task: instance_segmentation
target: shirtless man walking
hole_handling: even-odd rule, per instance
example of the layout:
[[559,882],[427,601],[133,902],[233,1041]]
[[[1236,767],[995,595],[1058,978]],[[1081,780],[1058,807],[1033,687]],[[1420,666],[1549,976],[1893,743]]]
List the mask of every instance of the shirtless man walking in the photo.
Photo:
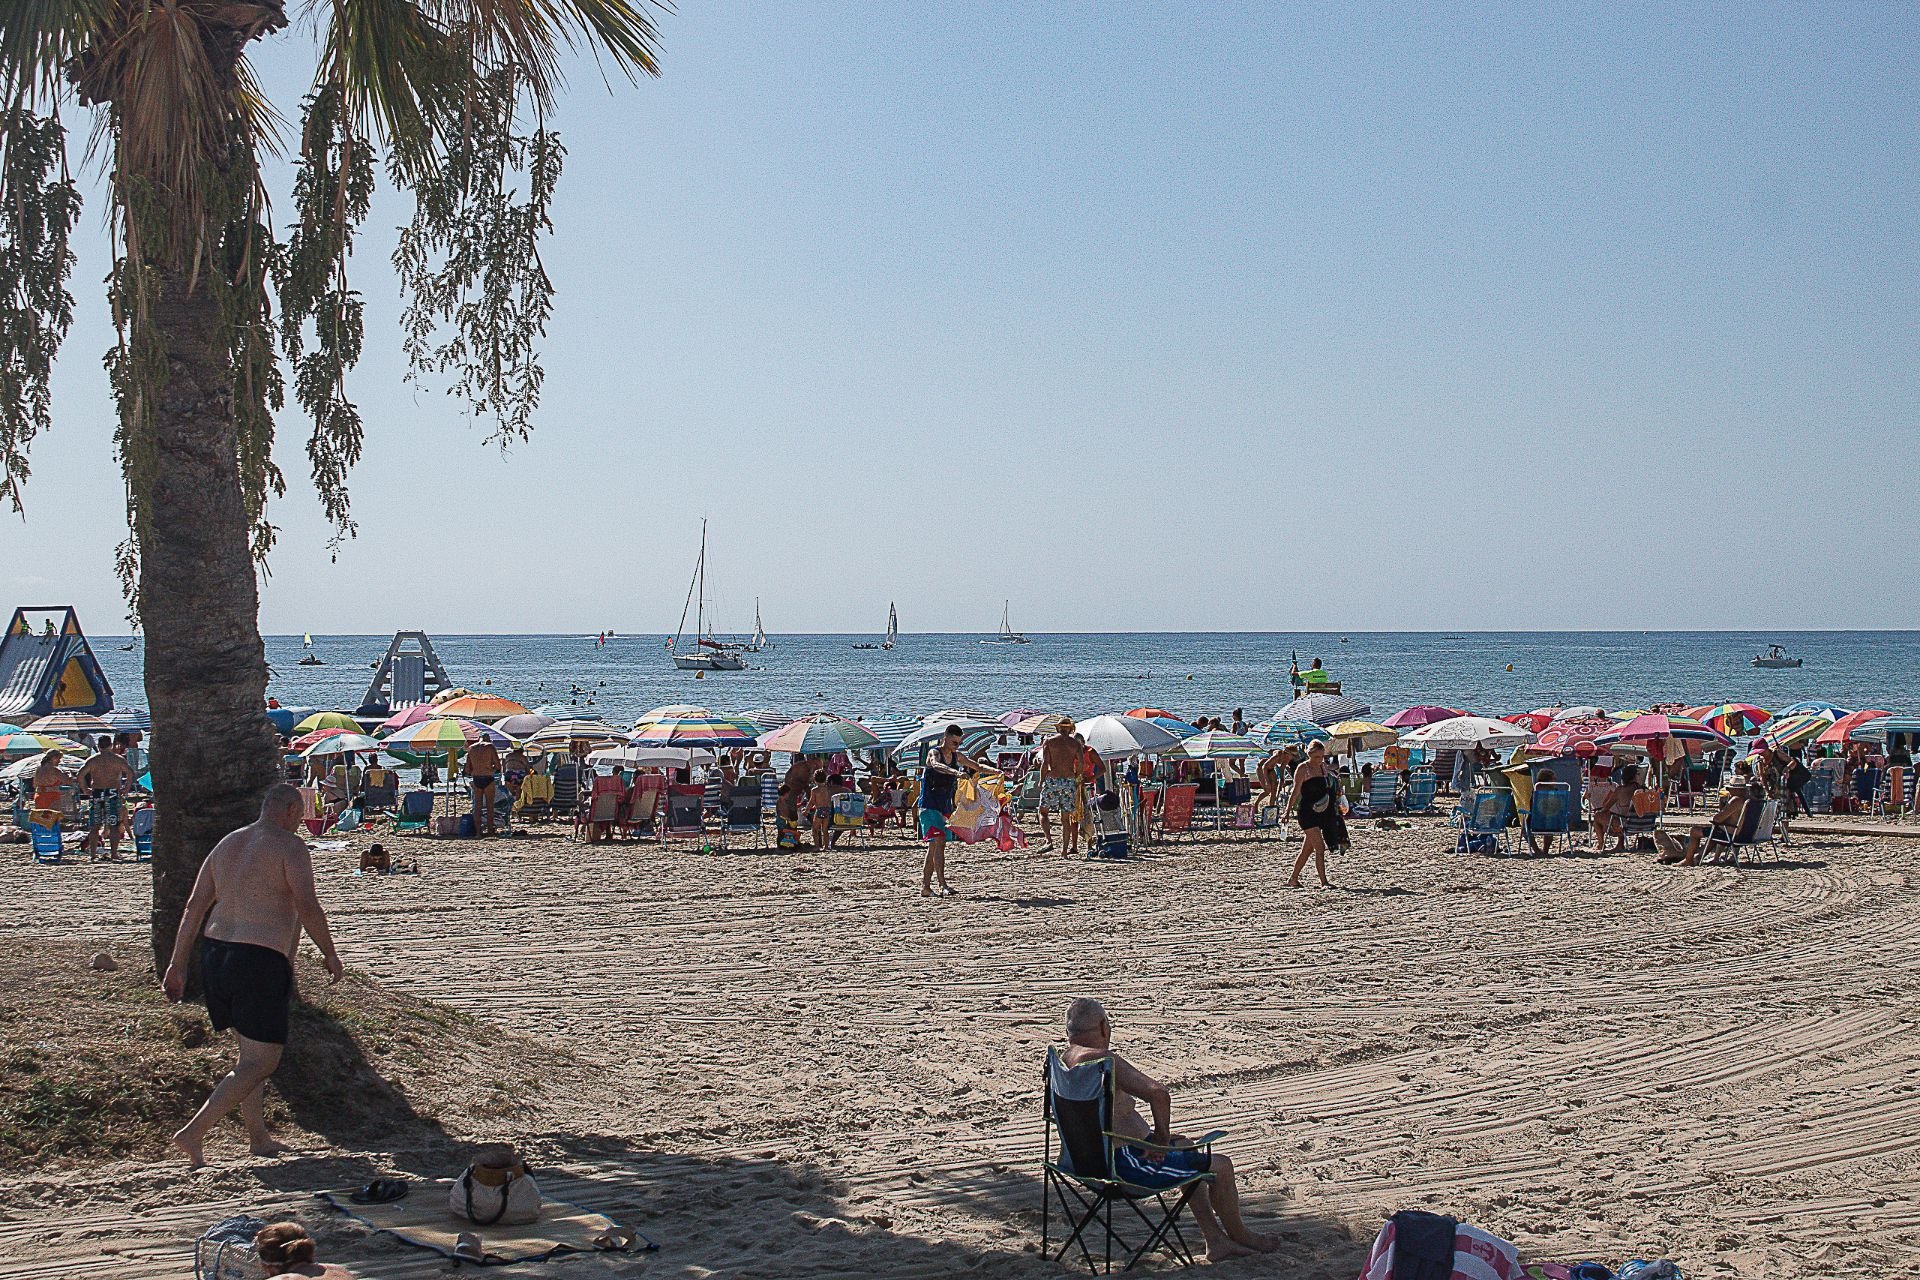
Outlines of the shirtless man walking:
[[111,859],[118,861],[124,797],[134,784],[134,775],[123,757],[112,750],[112,740],[103,734],[98,740],[97,750],[84,763],[77,777],[77,783],[81,793],[90,796],[87,821],[88,831],[80,847],[97,857],[101,834],[105,830]]
[[1076,736],[1076,726],[1072,720],[1063,718],[1043,745],[1041,753],[1039,810],[1043,836],[1051,847],[1050,813],[1059,813],[1061,825],[1061,841],[1065,857],[1071,857],[1077,852],[1079,835],[1079,799],[1078,786],[1083,766],[1083,750]]
[[498,751],[491,741],[484,738],[472,746],[467,755],[464,768],[469,781],[475,808],[474,833],[477,838],[495,833],[495,801],[496,779],[502,771],[502,762]]
[[285,1150],[267,1131],[263,1113],[262,1086],[279,1064],[287,1038],[294,981],[291,959],[303,928],[320,950],[332,982],[344,973],[315,889],[310,854],[296,834],[305,812],[300,790],[283,783],[266,790],[258,821],[221,839],[203,863],[187,903],[162,986],[168,998],[178,1003],[184,996],[191,952],[197,939],[208,1014],[215,1030],[234,1029],[240,1046],[236,1067],[220,1080],[206,1102],[173,1139],[193,1168],[204,1164],[203,1144],[210,1129],[238,1105],[255,1155],[270,1155]]

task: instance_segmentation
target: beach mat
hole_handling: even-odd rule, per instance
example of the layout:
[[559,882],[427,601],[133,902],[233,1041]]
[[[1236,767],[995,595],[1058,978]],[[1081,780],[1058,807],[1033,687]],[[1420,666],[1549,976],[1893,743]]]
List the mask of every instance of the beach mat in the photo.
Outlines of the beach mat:
[[[450,1180],[414,1184],[407,1198],[384,1204],[354,1204],[351,1190],[320,1192],[319,1197],[337,1210],[375,1230],[390,1233],[408,1243],[452,1258],[459,1235],[471,1231],[481,1239],[487,1265],[543,1260],[560,1253],[596,1251],[595,1239],[616,1226],[612,1219],[564,1201],[543,1197],[541,1218],[533,1223],[481,1227],[453,1215],[448,1208]],[[636,1230],[635,1252],[656,1250],[659,1246]]]

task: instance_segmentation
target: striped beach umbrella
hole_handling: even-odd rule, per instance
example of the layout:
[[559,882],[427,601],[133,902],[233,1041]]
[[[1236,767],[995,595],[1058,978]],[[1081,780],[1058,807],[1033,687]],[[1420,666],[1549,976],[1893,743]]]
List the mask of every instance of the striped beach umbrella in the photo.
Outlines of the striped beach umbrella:
[[487,725],[468,719],[437,716],[395,732],[380,743],[388,751],[404,751],[417,756],[448,752],[463,753],[484,739],[491,742],[498,749],[508,749],[514,744],[511,738]]
[[1771,714],[1753,704],[1725,703],[1691,710],[1688,715],[1730,737],[1746,736],[1757,732],[1772,719]]
[[487,722],[503,719],[511,715],[526,714],[528,708],[514,700],[487,694],[470,693],[448,700],[435,706],[435,716],[461,718]]
[[1019,721],[1012,723],[1009,727],[1016,733],[1029,736],[1045,737],[1053,735],[1061,724],[1069,721],[1071,717],[1058,713],[1034,713]]
[[757,736],[753,728],[731,718],[717,716],[710,713],[666,717],[641,723],[627,736],[627,740],[635,745],[690,747],[712,750],[755,745]]
[[65,753],[84,753],[88,749],[79,743],[65,738],[26,730],[0,734],[0,760],[16,760],[40,754],[50,750],[59,750]]
[[1005,726],[974,721],[971,725],[957,721],[941,721],[930,724],[925,724],[900,742],[892,751],[894,758],[903,762],[917,762],[922,760],[933,745],[943,740],[947,723],[961,723],[962,733],[959,749],[969,754],[976,754],[993,746],[1002,733],[1008,732]]
[[1777,714],[1782,717],[1809,714],[1823,714],[1832,719],[1848,714],[1848,709],[1833,703],[1820,700],[1805,700],[1783,708]]
[[527,745],[546,751],[566,751],[576,744],[586,747],[623,744],[629,732],[602,721],[582,718],[560,720],[538,731],[527,741]]
[[656,720],[673,719],[690,716],[696,717],[713,716],[711,708],[693,704],[667,704],[650,710],[642,714],[636,721],[636,726]]
[[1810,713],[1789,715],[1783,712],[1772,720],[1760,736],[1760,743],[1767,747],[1792,750],[1810,743],[1839,718],[1831,713]]
[[1707,744],[1724,747],[1733,745],[1729,738],[1703,723],[1680,716],[1661,713],[1644,713],[1599,736],[1595,742],[1602,747],[1618,744],[1643,744],[1658,740],[1669,740]]
[[[738,718],[752,725],[758,730],[762,732],[780,728],[792,722],[795,717],[791,714],[768,710],[753,710],[738,714]],[[908,717],[913,727],[917,728],[921,722],[916,718]]]
[[292,726],[291,733],[299,735],[311,732],[317,729],[336,728],[359,732],[361,726],[352,716],[340,711],[324,711],[311,714],[300,720]]
[[873,749],[883,745],[879,737],[863,724],[831,713],[817,713],[762,735],[758,741],[760,749],[798,755],[824,755]]
[[1246,735],[1217,731],[1207,731],[1189,736],[1180,741],[1174,752],[1198,759],[1244,759],[1267,754],[1267,749]]
[[146,708],[122,708],[103,713],[100,718],[117,732],[135,732],[146,733],[151,731],[151,716]]
[[1893,714],[1874,719],[1856,730],[1853,736],[1857,740],[1886,742],[1891,735],[1920,735],[1920,715],[1908,714]]
[[1250,728],[1247,735],[1258,743],[1269,748],[1290,745],[1301,745],[1314,740],[1326,740],[1329,736],[1324,728],[1310,721],[1281,719],[1276,717],[1261,721]]
[[[904,715],[865,717],[859,723],[878,740],[880,746],[890,751],[924,727],[921,721],[916,717]],[[789,718],[783,718],[780,724],[770,727],[778,729],[791,722]]]
[[115,731],[113,726],[100,717],[89,713],[71,712],[60,712],[33,720],[26,727],[30,732],[69,738],[84,736],[89,739],[104,734],[111,734]]
[[377,754],[382,748],[382,742],[364,734],[341,731],[330,731],[302,751],[301,756],[308,758],[354,754]]
[[1357,698],[1323,693],[1309,693],[1293,700],[1276,712],[1274,718],[1278,720],[1306,720],[1324,727],[1344,720],[1359,718],[1370,713],[1371,707]]
[[1859,710],[1840,717],[1814,739],[1815,745],[1843,745],[1859,735],[1859,730],[1875,721],[1888,718],[1891,713],[1883,710]]

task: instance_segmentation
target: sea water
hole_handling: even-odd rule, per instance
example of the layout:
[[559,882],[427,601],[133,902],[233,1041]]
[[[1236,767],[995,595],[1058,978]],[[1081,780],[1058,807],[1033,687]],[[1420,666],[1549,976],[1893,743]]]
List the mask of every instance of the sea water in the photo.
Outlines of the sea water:
[[[1029,645],[983,642],[979,635],[904,635],[893,651],[851,647],[874,637],[847,635],[774,636],[772,650],[750,656],[748,671],[696,674],[675,669],[660,635],[617,636],[602,645],[591,635],[435,635],[432,644],[454,683],[538,706],[556,703],[624,725],[657,704],[691,703],[726,711],[921,713],[956,707],[994,714],[1019,707],[1085,715],[1148,706],[1189,717],[1244,712],[1251,723],[1289,700],[1288,666],[1317,658],[1380,719],[1410,705],[1440,704],[1493,715],[1553,704],[1632,708],[1659,702],[1750,702],[1769,709],[1812,698],[1851,708],[1920,709],[1920,631],[1785,632],[1357,633],[1346,634],[1208,633],[1033,634]],[[390,637],[315,635],[312,652],[327,665],[303,668],[301,636],[268,636],[269,693],[286,706],[352,710],[360,704]],[[127,638],[95,637],[93,644],[121,706],[144,706],[140,645],[122,650]],[[1800,669],[1756,669],[1749,660],[1774,642],[1806,661]]]

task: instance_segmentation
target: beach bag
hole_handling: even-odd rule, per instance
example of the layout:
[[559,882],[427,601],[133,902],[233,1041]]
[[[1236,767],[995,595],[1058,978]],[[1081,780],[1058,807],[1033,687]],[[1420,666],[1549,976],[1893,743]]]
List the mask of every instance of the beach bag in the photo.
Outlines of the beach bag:
[[479,1149],[474,1160],[453,1183],[449,1195],[449,1209],[454,1216],[481,1226],[526,1224],[539,1220],[542,1198],[538,1185],[512,1147],[502,1144],[490,1144]]
[[211,1227],[195,1241],[193,1277],[197,1280],[265,1280],[266,1273],[253,1248],[253,1242],[259,1231],[268,1225],[264,1220],[242,1215],[225,1219]]

